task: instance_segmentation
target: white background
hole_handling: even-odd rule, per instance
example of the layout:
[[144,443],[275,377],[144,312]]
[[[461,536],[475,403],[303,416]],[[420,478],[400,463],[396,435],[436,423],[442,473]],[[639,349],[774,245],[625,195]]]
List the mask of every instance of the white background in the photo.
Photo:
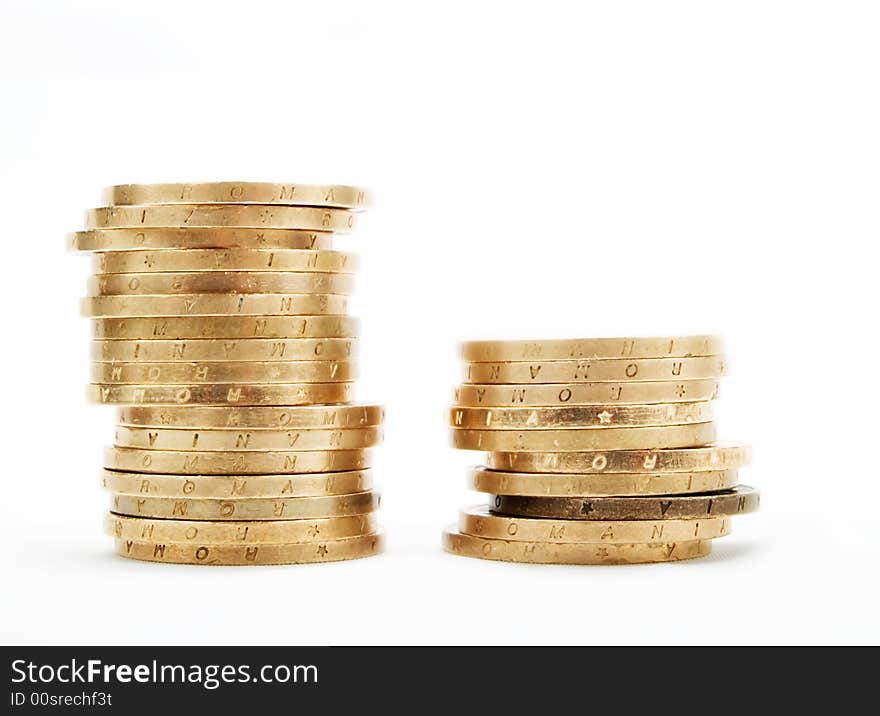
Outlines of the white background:
[[[876,643],[880,491],[877,454],[878,191],[880,187],[880,15],[872,2],[679,2],[205,3],[4,2],[0,14],[2,269],[4,296],[1,641],[9,643]],[[385,556],[361,561],[300,567],[207,569],[144,564],[115,558],[99,524],[108,499],[97,487],[102,445],[111,440],[114,410],[86,404],[88,323],[77,315],[90,262],[65,251],[65,233],[82,227],[82,214],[111,183],[216,179],[356,183],[372,188],[378,200],[355,236],[339,242],[363,257],[354,312],[363,319],[361,399],[387,405],[387,439],[377,458],[389,547]],[[754,463],[742,477],[763,491],[762,512],[739,519],[711,559],[665,566],[585,568],[515,565],[454,558],[439,549],[440,532],[462,506],[480,499],[464,489],[465,469],[479,457],[451,449],[444,415],[459,374],[457,343],[463,339],[691,333],[720,332],[728,342],[732,370],[719,405],[720,436],[754,446]]]

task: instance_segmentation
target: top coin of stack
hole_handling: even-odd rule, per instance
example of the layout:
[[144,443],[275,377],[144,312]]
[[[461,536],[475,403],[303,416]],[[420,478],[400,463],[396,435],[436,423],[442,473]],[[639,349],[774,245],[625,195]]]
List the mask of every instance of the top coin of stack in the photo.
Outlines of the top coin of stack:
[[708,555],[711,539],[729,533],[729,516],[757,509],[757,492],[738,483],[736,470],[748,460],[745,448],[716,446],[711,401],[717,397],[719,380],[726,372],[719,339],[710,335],[661,338],[614,338],[538,341],[483,341],[464,344],[465,374],[449,416],[456,448],[488,451],[487,465],[471,471],[471,488],[490,494],[488,509],[479,507],[462,512],[458,528],[444,534],[444,545],[455,554],[509,561],[602,564],[670,561]]
[[353,230],[356,213],[366,205],[365,191],[353,187],[255,183],[118,185],[105,190],[105,206],[86,213],[87,230],[71,235],[74,249],[95,252],[94,269],[82,312],[94,320],[91,398],[97,402],[123,405],[114,445],[107,453],[103,481],[114,497],[107,525],[122,555],[141,559],[202,564],[259,564],[340,560],[374,554],[382,548],[374,516],[379,497],[372,489],[369,449],[381,440],[382,408],[350,404],[355,371],[357,321],[346,314],[357,263],[354,255],[332,250],[331,235]]

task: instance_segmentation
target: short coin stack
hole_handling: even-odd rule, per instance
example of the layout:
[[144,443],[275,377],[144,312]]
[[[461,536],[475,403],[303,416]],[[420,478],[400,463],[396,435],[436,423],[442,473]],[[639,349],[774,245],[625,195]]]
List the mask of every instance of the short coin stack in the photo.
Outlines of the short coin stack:
[[117,554],[135,559],[196,564],[277,564],[344,560],[377,554],[383,546],[375,515],[380,500],[372,485],[370,448],[381,441],[382,407],[350,403],[355,371],[357,320],[345,314],[357,261],[353,255],[331,250],[333,232],[350,232],[365,193],[353,187],[250,183],[119,185],[105,191],[106,206],[87,212],[87,230],[71,235],[74,249],[95,252],[94,271],[82,311],[94,320],[91,399],[121,406],[114,446],[106,451],[102,483],[113,495],[105,529],[115,538]]
[[718,381],[725,371],[720,339],[708,336],[663,338],[618,338],[529,342],[489,341],[464,343],[465,383],[457,388],[450,417],[456,448],[488,451],[487,465],[472,470],[471,488],[489,494],[488,506],[462,511],[458,527],[444,533],[444,548],[455,554],[504,561],[581,564],[617,564],[673,561],[709,555],[712,539],[729,534],[730,516],[756,510],[759,497],[752,488],[738,485],[737,469],[747,462],[746,448],[716,446],[711,401],[717,397]]

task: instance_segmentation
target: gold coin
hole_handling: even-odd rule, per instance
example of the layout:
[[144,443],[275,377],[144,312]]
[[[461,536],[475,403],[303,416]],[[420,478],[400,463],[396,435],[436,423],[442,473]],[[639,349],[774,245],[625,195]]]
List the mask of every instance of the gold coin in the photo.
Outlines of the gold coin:
[[446,551],[458,555],[490,560],[531,563],[598,565],[632,564],[676,561],[706,556],[711,552],[711,541],[693,541],[646,544],[556,543],[515,541],[485,538],[462,534],[453,527],[443,533],[443,546]]
[[715,424],[710,422],[666,427],[609,428],[601,430],[582,429],[507,431],[453,429],[453,444],[456,448],[487,451],[522,451],[526,452],[649,449],[701,446],[711,444],[715,439]]
[[549,385],[522,384],[512,385],[462,385],[455,389],[454,401],[458,406],[473,407],[510,407],[525,406],[548,407],[562,405],[573,406],[577,405],[648,404],[709,401],[718,397],[719,384],[717,380],[700,380],[699,381],[659,382],[593,383],[581,383]]
[[370,202],[366,190],[355,186],[304,184],[278,184],[248,181],[238,182],[220,181],[216,182],[200,182],[189,184],[120,184],[105,188],[102,195],[106,204],[120,206],[131,204],[281,204],[285,206],[331,206],[340,209],[361,209]]
[[314,497],[226,499],[200,498],[170,498],[113,494],[111,502],[111,511],[117,514],[167,519],[173,518],[203,520],[244,520],[311,519],[365,514],[376,511],[379,506],[379,495],[374,490],[351,494]]
[[76,232],[68,235],[69,246],[76,251],[122,251],[148,249],[279,249],[316,250],[329,249],[332,245],[332,233],[287,229],[215,228],[191,228],[165,227],[160,228],[126,229],[107,229]]
[[166,272],[174,273],[208,271],[261,271],[354,273],[359,262],[354,254],[322,250],[252,249],[159,249],[152,250],[103,251],[95,253],[93,259],[94,273],[99,274]]
[[132,541],[150,541],[165,544],[193,544],[197,546],[229,546],[239,544],[264,544],[311,543],[333,539],[375,534],[378,528],[378,521],[373,514],[303,520],[244,521],[210,521],[138,518],[110,513],[105,516],[104,525],[105,533],[119,540]]
[[627,521],[602,521],[535,519],[497,515],[490,512],[484,507],[478,506],[460,512],[459,531],[463,534],[490,539],[544,543],[589,543],[608,544],[629,543],[648,544],[713,539],[730,534],[730,520],[724,516],[701,519]]
[[363,470],[293,475],[167,475],[116,471],[104,469],[102,473],[101,486],[113,493],[162,497],[221,498],[252,498],[297,497],[348,494],[372,489],[373,482],[370,470]]
[[247,315],[252,316],[316,315],[325,314],[337,315],[346,313],[348,306],[347,296],[335,294],[244,294],[240,295],[210,294],[182,294],[178,295],[115,295],[83,298],[81,304],[81,314],[87,317],[127,317]]
[[349,316],[321,316],[284,317],[274,316],[259,317],[237,316],[211,317],[109,318],[94,319],[94,337],[103,339],[168,340],[185,340],[197,338],[230,339],[256,338],[355,338],[359,329],[359,321]]
[[356,537],[344,538],[314,543],[206,546],[182,545],[115,540],[115,550],[118,555],[133,559],[156,562],[213,565],[266,565],[329,562],[361,558],[378,554],[384,549],[384,538],[381,533]]
[[573,498],[569,497],[530,497],[507,495],[490,495],[490,505],[494,512],[510,516],[574,520],[637,520],[692,519],[750,513],[758,510],[760,498],[759,493],[749,486],[740,485],[730,490],[710,493],[681,495]]
[[210,227],[290,229],[344,233],[352,230],[354,226],[354,214],[346,209],[269,205],[239,205],[180,204],[176,205],[147,205],[107,206],[88,210],[85,217],[86,229],[164,227],[171,228],[184,227]]
[[95,384],[88,386],[87,396],[90,401],[103,404],[136,405],[273,406],[292,406],[343,403],[350,402],[353,383],[331,383],[267,384],[216,384],[179,386]]
[[181,273],[155,273],[101,274],[91,277],[88,282],[88,296],[133,295],[165,295],[210,293],[233,294],[241,293],[280,294],[314,293],[319,294],[350,294],[354,283],[354,275],[348,274],[292,272],[219,271]]
[[571,497],[686,494],[729,489],[736,486],[738,479],[737,470],[719,470],[692,472],[662,473],[612,473],[584,474],[522,473],[491,470],[484,468],[474,468],[470,475],[470,487],[476,491],[488,493],[530,496],[550,496]]
[[140,427],[209,428],[301,429],[374,427],[382,424],[384,413],[382,406],[364,405],[333,406],[316,405],[292,407],[247,407],[233,408],[210,406],[188,406],[181,408],[124,407],[120,409],[119,420],[120,425]]
[[534,362],[470,363],[464,366],[464,382],[468,384],[537,384],[623,382],[648,382],[697,380],[718,378],[725,374],[724,359],[718,356],[711,357],[595,360],[578,360]]
[[369,202],[366,190],[353,186],[335,185],[282,184],[258,182],[209,182],[197,183],[130,184],[107,187],[103,193],[103,200],[109,205],[187,204],[274,204],[294,206],[331,207],[353,209],[364,208]]
[[189,451],[285,451],[346,450],[373,447],[381,442],[382,430],[376,427],[323,430],[318,429],[279,431],[269,429],[249,430],[235,429],[191,430],[175,428],[145,428],[117,426],[114,442],[116,446],[168,451],[182,450]]
[[352,382],[357,375],[357,363],[347,361],[269,362],[215,362],[198,363],[93,363],[91,373],[92,381],[100,384],[167,385],[188,385],[242,383],[276,384]]
[[227,452],[163,451],[116,447],[105,449],[104,466],[112,470],[149,473],[187,475],[298,474],[361,470],[371,467],[372,456],[369,450],[361,449],[299,452],[289,451],[262,452],[232,451]]
[[723,353],[722,341],[718,336],[697,335],[695,336],[604,338],[560,340],[508,341],[475,341],[462,343],[462,358],[467,362],[532,361],[578,359],[647,358],[707,356],[714,356]]
[[642,406],[621,406],[615,405],[568,407],[522,408],[489,408],[453,407],[450,411],[451,425],[456,428],[491,429],[496,430],[519,430],[537,428],[598,428],[622,426],[653,426],[676,425],[711,421],[713,416],[711,403],[706,402],[694,403],[677,403]]
[[491,452],[486,456],[487,468],[495,470],[530,473],[564,473],[594,474],[601,473],[637,473],[641,474],[682,473],[739,469],[749,462],[748,448],[729,446],[707,446],[661,450],[632,450],[614,449],[607,451],[547,452]]
[[356,357],[357,342],[352,339],[335,338],[317,339],[270,339],[248,338],[239,340],[196,339],[168,340],[94,340],[91,345],[91,356],[94,361],[123,362],[258,361],[338,360]]

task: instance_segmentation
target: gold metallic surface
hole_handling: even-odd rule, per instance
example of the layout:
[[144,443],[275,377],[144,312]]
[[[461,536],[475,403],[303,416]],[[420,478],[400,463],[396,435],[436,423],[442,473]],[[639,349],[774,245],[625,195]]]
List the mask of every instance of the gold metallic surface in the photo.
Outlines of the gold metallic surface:
[[380,426],[385,413],[381,406],[369,405],[353,405],[337,406],[312,405],[306,406],[229,408],[216,406],[187,406],[183,408],[126,407],[120,408],[119,425],[139,427],[217,428],[283,429],[351,428]]
[[655,426],[678,425],[711,421],[713,417],[712,405],[707,402],[693,403],[676,403],[641,406],[604,405],[598,406],[528,408],[493,408],[453,407],[450,411],[450,423],[454,428],[504,430],[588,428]]
[[328,316],[280,317],[276,316],[256,317],[240,316],[206,317],[109,318],[98,318],[93,320],[93,336],[97,339],[172,340],[176,341],[202,338],[225,339],[274,338],[294,339],[299,338],[355,338],[359,330],[359,320],[346,316]]
[[357,353],[357,340],[350,338],[303,338],[285,339],[251,338],[217,340],[192,338],[175,340],[94,340],[91,344],[91,356],[93,361],[146,362],[234,361],[269,361],[338,360],[355,358]]
[[167,475],[117,471],[104,469],[101,474],[101,485],[112,493],[161,497],[224,498],[264,498],[318,496],[354,493],[373,489],[372,473],[368,470],[358,470],[326,473],[267,475]]
[[549,385],[519,384],[513,385],[461,385],[454,390],[454,402],[458,407],[507,407],[530,406],[541,407],[591,405],[636,404],[642,405],[681,402],[698,402],[712,400],[718,397],[719,384],[717,380],[701,380],[697,381],[663,382],[591,383],[576,383]]
[[453,444],[456,448],[486,451],[520,451],[531,452],[636,449],[656,449],[706,445],[712,443],[716,436],[714,423],[708,422],[666,427],[636,427],[593,429],[530,430],[516,431],[453,429]]
[[372,456],[369,450],[364,449],[296,452],[292,451],[256,452],[236,451],[221,452],[199,451],[164,451],[117,447],[109,447],[104,452],[104,467],[114,470],[160,474],[195,475],[281,474],[318,473],[367,469],[372,466]]
[[348,297],[338,294],[182,294],[178,295],[141,295],[133,296],[115,295],[83,298],[81,302],[81,314],[87,317],[128,317],[245,315],[252,316],[319,315],[324,314],[337,315],[344,314],[348,307]]
[[361,558],[378,554],[384,549],[384,536],[380,533],[376,534],[311,543],[252,545],[197,546],[115,540],[115,551],[120,556],[145,561],[199,565],[266,565],[328,562]]
[[88,399],[95,403],[126,405],[166,405],[170,406],[191,405],[220,406],[296,406],[301,405],[346,403],[350,401],[353,383],[331,383],[267,384],[218,384],[179,386],[94,384],[87,387]]
[[200,182],[196,183],[129,184],[109,186],[101,194],[106,205],[171,204],[191,203],[196,204],[274,204],[296,206],[330,207],[356,209],[366,206],[370,202],[366,190],[353,186],[335,185],[284,184],[261,182]]
[[702,519],[633,521],[603,521],[535,519],[497,515],[482,507],[474,507],[461,511],[459,518],[459,531],[464,534],[491,539],[547,543],[599,543],[603,544],[632,543],[645,544],[714,539],[729,534],[731,520],[726,517],[713,517]]
[[467,384],[552,384],[617,382],[653,382],[716,379],[725,374],[724,358],[717,356],[710,357],[674,358],[568,360],[536,362],[470,363],[464,366],[463,382]]
[[106,274],[93,275],[87,282],[88,296],[105,296],[168,295],[214,293],[225,294],[350,294],[354,285],[353,274],[302,272],[214,271],[198,272]]
[[354,214],[346,209],[271,205],[227,205],[190,203],[171,205],[148,205],[106,206],[88,210],[85,216],[86,229],[182,227],[209,227],[291,229],[344,233],[352,230],[354,226]]
[[149,250],[105,251],[95,253],[93,257],[94,274],[120,274],[162,272],[181,273],[205,271],[259,271],[352,273],[358,268],[358,259],[354,254],[328,250],[247,249],[157,249]]
[[635,564],[677,561],[705,556],[711,553],[711,543],[709,540],[647,544],[556,543],[503,540],[465,535],[452,528],[443,533],[443,548],[452,554],[489,560],[530,563],[595,565]]
[[173,518],[203,520],[246,520],[310,519],[358,515],[377,511],[379,504],[379,493],[372,491],[349,494],[313,497],[275,498],[233,498],[225,499],[203,498],[171,498],[112,494],[111,499],[111,511],[117,514],[167,519]]
[[597,338],[560,340],[504,341],[470,341],[462,344],[462,357],[465,362],[537,361],[548,360],[623,358],[646,358],[711,356],[723,353],[722,340],[716,336],[698,336]]
[[733,488],[737,485],[738,475],[737,470],[721,470],[696,472],[564,474],[511,472],[490,470],[485,468],[474,468],[469,477],[469,486],[479,492],[511,495],[577,497],[602,496],[657,495],[699,493]]
[[737,469],[748,464],[750,456],[747,448],[738,446],[715,445],[702,447],[655,450],[622,450],[563,452],[491,452],[486,457],[487,467],[494,470],[534,473],[581,473],[588,474],[611,473],[682,473]]
[[75,232],[67,236],[71,248],[78,251],[114,251],[170,249],[206,249],[215,250],[238,249],[281,249],[314,250],[330,249],[333,235],[328,233],[290,229],[262,229],[242,228],[238,229],[205,227],[199,228],[164,227],[160,228],[105,229]]
[[759,493],[749,486],[741,485],[730,490],[703,494],[658,496],[573,498],[563,497],[528,497],[505,495],[490,495],[489,503],[493,512],[511,516],[575,520],[639,520],[692,519],[749,513],[757,510],[759,506]]
[[243,383],[259,384],[322,383],[351,382],[355,379],[357,372],[357,363],[349,361],[267,362],[214,362],[171,363],[111,363],[103,362],[93,363],[91,369],[91,381],[99,384],[164,385],[168,386]]
[[333,539],[375,534],[378,528],[378,521],[374,513],[359,515],[302,520],[242,521],[211,521],[139,518],[110,513],[105,516],[104,525],[105,533],[117,539],[128,541],[149,541],[166,544],[183,544],[215,546],[253,544],[312,543]]
[[180,450],[213,452],[246,451],[250,452],[283,451],[347,450],[374,447],[382,441],[382,429],[377,427],[358,428],[287,430],[214,429],[146,428],[118,426],[115,433],[115,446],[170,451]]

